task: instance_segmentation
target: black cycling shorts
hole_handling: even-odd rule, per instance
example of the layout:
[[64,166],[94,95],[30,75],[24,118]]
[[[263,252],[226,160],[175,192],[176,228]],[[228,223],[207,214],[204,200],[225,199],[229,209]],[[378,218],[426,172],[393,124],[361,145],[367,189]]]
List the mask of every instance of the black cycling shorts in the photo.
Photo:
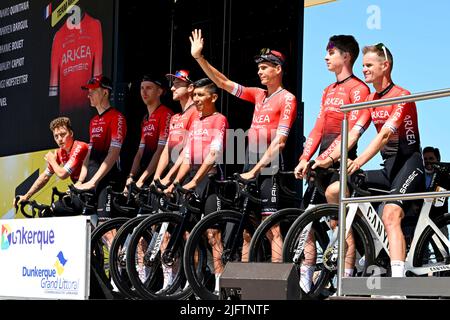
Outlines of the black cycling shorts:
[[[379,170],[371,170],[365,171],[366,179],[366,183],[368,187],[377,188],[390,191],[390,194],[403,194],[421,192],[425,191],[424,169],[422,155],[419,151],[407,156],[398,155],[385,159],[384,164],[384,168]],[[392,200],[390,201],[386,201],[385,204],[398,204],[403,210],[405,214],[414,202],[414,200],[407,201],[401,200]]]

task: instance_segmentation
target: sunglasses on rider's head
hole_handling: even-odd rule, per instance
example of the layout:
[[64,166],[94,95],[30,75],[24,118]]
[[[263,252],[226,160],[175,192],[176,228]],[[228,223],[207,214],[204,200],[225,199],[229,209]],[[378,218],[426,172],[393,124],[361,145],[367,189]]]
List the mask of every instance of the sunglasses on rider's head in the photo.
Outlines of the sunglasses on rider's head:
[[386,61],[389,61],[388,57],[387,52],[386,46],[382,43],[379,43],[375,45],[375,48],[381,51],[383,51],[384,55]]

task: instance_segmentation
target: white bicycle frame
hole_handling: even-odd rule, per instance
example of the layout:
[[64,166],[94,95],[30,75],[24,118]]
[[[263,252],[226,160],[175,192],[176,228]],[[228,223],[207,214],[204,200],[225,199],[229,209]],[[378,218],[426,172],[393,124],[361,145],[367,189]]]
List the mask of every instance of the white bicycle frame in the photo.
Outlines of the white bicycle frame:
[[[435,272],[450,270],[450,264],[446,264],[441,262],[428,266],[418,267],[414,267],[412,263],[418,241],[426,228],[429,226],[435,232],[432,237],[437,248],[443,257],[448,256],[450,251],[450,242],[447,236],[446,237],[429,216],[431,208],[433,204],[433,199],[424,199],[424,201],[414,233],[413,239],[405,261],[405,270],[413,273],[417,275],[423,275]],[[389,256],[389,244],[387,234],[383,223],[377,212],[370,203],[352,203],[347,206],[346,226],[351,226],[358,211],[365,222],[370,228],[375,247],[375,257],[384,249]],[[302,253],[310,230],[312,226],[312,222],[305,227],[300,236],[298,245],[294,257],[293,261],[298,262]],[[333,229],[327,249],[333,246],[337,248],[338,232],[338,228],[332,229],[329,221],[326,222],[332,231]],[[345,234],[347,238],[350,228],[347,227]]]

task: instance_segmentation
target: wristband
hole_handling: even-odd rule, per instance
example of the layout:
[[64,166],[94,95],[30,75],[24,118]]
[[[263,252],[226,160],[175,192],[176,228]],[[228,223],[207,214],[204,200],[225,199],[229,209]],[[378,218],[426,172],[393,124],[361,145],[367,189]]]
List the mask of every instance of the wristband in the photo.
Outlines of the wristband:
[[328,157],[332,160],[332,164],[334,164],[334,160],[332,156],[331,158],[331,155],[328,155]]

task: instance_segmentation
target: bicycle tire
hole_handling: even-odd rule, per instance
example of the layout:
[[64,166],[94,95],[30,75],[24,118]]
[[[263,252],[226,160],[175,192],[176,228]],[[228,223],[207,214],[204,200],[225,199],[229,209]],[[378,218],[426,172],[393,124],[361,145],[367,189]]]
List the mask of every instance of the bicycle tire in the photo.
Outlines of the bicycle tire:
[[[303,230],[312,222],[310,232],[313,231],[315,237],[316,261],[313,279],[313,283],[309,292],[305,292],[301,289],[301,298],[308,299],[323,299],[335,293],[335,288],[333,282],[336,276],[337,263],[336,258],[333,260],[327,260],[333,252],[333,247],[327,248],[330,240],[328,234],[332,229],[322,220],[327,219],[337,219],[339,209],[337,205],[329,204],[324,204],[305,211],[294,223],[286,236],[283,248],[283,261],[294,263],[300,278],[300,272],[301,258],[297,262],[293,262],[294,254],[297,250],[298,240],[301,235]],[[367,225],[356,215],[352,224],[352,228],[356,250],[356,259],[357,271],[354,276],[367,276],[367,269],[372,263],[374,255],[374,246],[370,231]],[[363,265],[358,265],[358,260],[358,256],[365,259],[359,261]],[[306,244],[307,237],[304,233],[303,238]],[[302,252],[300,257],[304,259],[304,252]],[[317,254],[318,249],[322,251]]]
[[[149,261],[147,257],[151,253],[149,245],[144,255],[142,264],[144,268],[148,268],[150,274],[143,282],[139,275],[139,271],[136,266],[136,258],[129,259],[137,256],[138,247],[142,237],[150,245],[152,240],[156,236],[164,223],[168,223],[167,230],[176,230],[182,226],[183,218],[180,214],[167,212],[152,215],[141,222],[132,234],[127,250],[127,260],[126,258],[127,272],[130,280],[137,292],[142,298],[147,299],[180,300],[186,299],[193,294],[190,287],[186,285],[186,279],[184,275],[182,260],[183,252],[185,245],[185,241],[183,235],[173,259],[168,263],[178,265],[178,269],[174,268],[176,273],[173,282],[164,290],[162,290],[163,280],[163,269],[162,264],[164,258],[158,248],[158,253],[154,261]],[[182,231],[190,231],[186,229]]]
[[91,236],[91,266],[95,269],[104,285],[112,292],[114,288],[111,283],[111,279],[109,257],[110,246],[109,246],[102,241],[104,235],[109,232],[118,229],[129,219],[121,217],[109,220],[102,224],[98,226],[92,231]]
[[130,299],[137,299],[142,298],[136,292],[130,280],[126,270],[126,252],[124,248],[125,242],[129,242],[131,235],[134,230],[148,215],[144,215],[130,219],[122,225],[115,236],[110,249],[110,272],[113,280],[117,287],[124,296]]
[[[208,229],[216,229],[221,230],[221,240],[223,247],[221,255],[222,262],[225,267],[226,262],[237,261],[241,261],[242,240],[242,234],[236,234],[236,229],[239,225],[243,217],[242,213],[231,210],[221,210],[210,214],[203,218],[193,229],[187,241],[184,253],[183,261],[186,277],[193,291],[199,299],[212,300],[216,300],[220,297],[214,292],[215,282],[214,266],[208,265],[208,257],[212,257],[212,249],[204,235]],[[229,252],[230,248],[222,243],[236,236],[235,242],[240,245],[235,252]],[[244,227],[251,235],[254,234],[255,227],[247,218],[244,222]]]
[[[441,240],[435,237],[435,232],[429,225],[423,232],[418,241],[416,249],[413,258],[413,267],[420,267],[425,265],[438,264],[450,264],[450,253]],[[450,213],[446,213],[433,220],[436,225],[450,241]],[[447,277],[450,276],[450,271],[433,272],[433,276]],[[439,250],[439,246],[436,244],[436,240],[440,241],[440,247],[446,248],[446,251]]]
[[[271,262],[272,251],[270,241],[267,237],[266,233],[275,225],[280,225],[281,233],[284,240],[290,227],[294,222],[294,221],[305,211],[297,208],[287,208],[278,211],[269,217],[260,224],[253,235],[251,242],[250,241],[249,258],[249,262]],[[279,250],[280,257],[282,255],[282,246]]]

